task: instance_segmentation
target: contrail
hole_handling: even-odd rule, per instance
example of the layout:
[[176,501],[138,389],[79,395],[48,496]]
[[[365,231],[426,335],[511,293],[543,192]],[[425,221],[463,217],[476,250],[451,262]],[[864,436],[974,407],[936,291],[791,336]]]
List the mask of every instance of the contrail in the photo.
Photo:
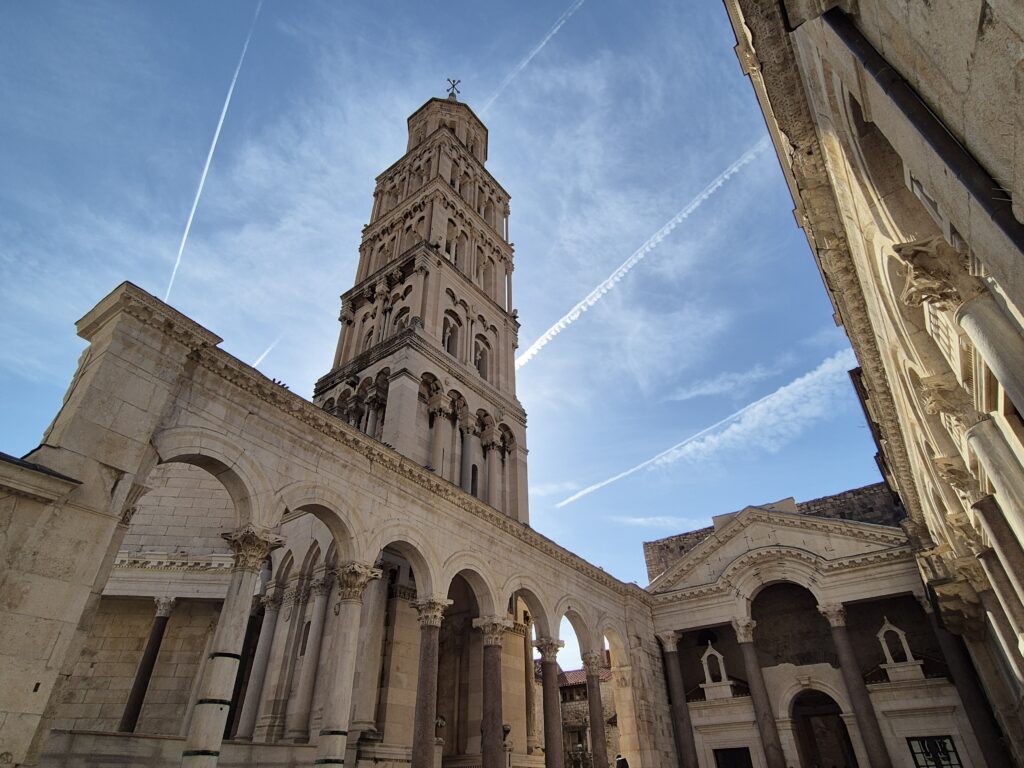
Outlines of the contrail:
[[485,113],[502,92],[528,65],[531,61],[544,47],[574,13],[584,4],[585,0],[575,0],[572,4],[566,9],[546,35],[505,77],[500,84],[497,90],[488,100],[481,109],[481,114]]
[[260,364],[277,345],[283,339],[283,333],[277,337],[259,357],[255,361],[252,365],[253,368],[258,367]]
[[[834,392],[833,388],[844,372],[856,364],[856,359],[851,349],[846,348],[828,358],[812,370],[685,439],[653,457],[612,477],[583,489],[555,505],[560,508],[615,482],[652,466],[672,463],[682,457],[680,450],[728,424],[738,423],[738,433],[730,437],[757,445],[759,431],[763,434],[775,433],[783,438],[796,436],[802,428],[801,420],[811,421],[824,413],[824,404]],[[753,414],[749,423],[739,421],[746,415],[758,410],[762,406],[759,413]],[[789,422],[788,428],[780,427],[780,419]],[[721,433],[725,436],[733,426]],[[771,444],[771,439],[760,442]]]
[[170,280],[165,295],[164,302],[168,300],[182,257],[198,205],[226,115],[232,98],[234,88],[248,48],[262,5],[262,0],[258,4],[244,44],[243,49],[228,90],[203,170],[179,248]]
[[650,252],[656,248],[678,225],[687,218],[721,187],[730,178],[755,159],[757,155],[767,148],[769,140],[767,135],[749,149],[721,173],[638,249],[617,269],[545,332],[519,356],[515,360],[515,369],[519,369],[527,363],[558,334],[578,319],[581,314],[592,307]]

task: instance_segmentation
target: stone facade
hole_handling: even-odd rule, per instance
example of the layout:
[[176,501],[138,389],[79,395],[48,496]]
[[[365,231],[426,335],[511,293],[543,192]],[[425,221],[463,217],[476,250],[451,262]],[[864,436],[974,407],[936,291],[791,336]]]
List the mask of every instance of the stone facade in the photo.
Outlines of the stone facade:
[[904,523],[939,623],[965,643],[995,710],[999,729],[975,725],[988,766],[1024,762],[1024,607],[1024,421],[1024,388],[1020,361],[1024,358],[1024,207],[1024,77],[1024,18],[1017,3],[907,3],[890,0],[854,3],[837,0],[725,0],[737,41],[736,52],[760,103],[794,201],[796,219],[806,233],[834,307],[861,363],[853,378],[879,449],[879,465],[909,516]]

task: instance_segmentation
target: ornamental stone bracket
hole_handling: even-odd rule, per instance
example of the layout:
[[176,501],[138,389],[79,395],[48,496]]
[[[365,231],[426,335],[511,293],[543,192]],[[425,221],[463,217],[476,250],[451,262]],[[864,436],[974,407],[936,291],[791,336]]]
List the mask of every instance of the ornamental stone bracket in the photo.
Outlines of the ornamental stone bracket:
[[240,568],[257,570],[261,568],[269,553],[283,544],[284,538],[271,533],[269,529],[256,526],[252,524],[248,524],[233,531],[222,533],[221,537],[226,540],[233,553],[235,567]]
[[899,299],[909,306],[920,306],[927,301],[939,310],[954,311],[961,305],[983,293],[986,289],[981,282],[969,274],[965,256],[952,246],[940,234],[930,238],[893,245],[895,257],[907,268],[907,279]]

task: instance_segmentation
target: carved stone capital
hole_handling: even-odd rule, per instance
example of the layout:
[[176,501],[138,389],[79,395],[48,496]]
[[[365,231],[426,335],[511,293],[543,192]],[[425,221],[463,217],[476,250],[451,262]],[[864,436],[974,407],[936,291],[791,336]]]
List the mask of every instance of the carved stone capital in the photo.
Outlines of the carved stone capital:
[[564,646],[564,642],[550,638],[541,637],[536,640],[534,645],[540,652],[542,662],[555,662],[557,657],[558,650]]
[[965,578],[941,584],[934,584],[933,588],[938,600],[938,605],[944,626],[951,632],[973,638],[984,637],[985,630],[984,612],[977,592]]
[[893,249],[897,259],[907,268],[907,278],[900,299],[909,306],[919,306],[926,301],[938,309],[952,311],[984,291],[985,287],[968,273],[963,255],[940,235],[925,239],[894,245]]
[[503,638],[505,632],[513,628],[514,624],[512,621],[502,617],[493,616],[477,618],[472,621],[472,626],[476,629],[480,630],[483,635],[485,646],[501,646]]
[[679,639],[679,635],[677,631],[665,631],[656,633],[658,639],[667,653],[677,652],[677,644]]
[[732,624],[738,643],[753,642],[753,633],[757,622],[749,618],[732,619]]
[[960,544],[976,556],[985,549],[984,545],[970,518],[965,512],[959,510],[947,514],[946,521],[951,531]]
[[947,415],[961,434],[972,426],[988,417],[974,408],[970,397],[952,374],[948,373],[921,379],[918,388],[923,409],[930,415]]
[[381,574],[380,570],[369,565],[354,561],[348,561],[335,566],[331,571],[338,584],[338,604],[336,608],[336,613],[340,608],[340,604],[344,602],[356,602],[361,601],[364,588],[369,581],[380,578]]
[[817,606],[819,613],[827,619],[831,627],[846,627],[846,618],[845,607],[840,603],[833,604],[823,604]]
[[940,478],[950,486],[961,500],[968,506],[972,505],[984,496],[979,483],[970,471],[960,456],[948,456],[944,457],[934,457],[932,461]]
[[588,651],[581,655],[585,673],[588,676],[598,676],[604,664],[604,653],[599,651]]
[[412,601],[412,606],[416,609],[421,627],[440,627],[442,622],[445,609],[452,604],[452,600],[446,599],[425,598]]
[[274,589],[261,597],[260,601],[266,611],[279,611],[283,600],[283,595],[281,591],[277,589]]
[[177,600],[173,597],[160,596],[162,597],[155,597],[156,610],[155,615],[158,617],[169,617]]
[[227,542],[232,551],[234,558],[234,567],[239,568],[257,570],[261,568],[269,553],[283,544],[283,538],[273,534],[267,529],[249,524],[233,531],[220,534]]

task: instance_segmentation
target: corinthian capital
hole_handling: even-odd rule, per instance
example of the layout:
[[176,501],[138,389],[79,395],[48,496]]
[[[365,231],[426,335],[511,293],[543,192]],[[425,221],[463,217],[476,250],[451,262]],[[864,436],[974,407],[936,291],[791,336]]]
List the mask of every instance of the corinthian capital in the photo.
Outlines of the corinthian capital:
[[604,653],[600,651],[589,651],[582,654],[581,658],[583,663],[586,676],[599,675],[601,669],[604,664]]
[[923,409],[930,415],[947,415],[962,434],[965,430],[988,417],[974,408],[970,397],[952,374],[948,373],[921,379],[918,389]]
[[220,534],[227,542],[233,552],[235,568],[252,569],[259,569],[271,551],[281,546],[283,542],[282,537],[273,534],[267,529],[249,524],[233,531]]
[[818,612],[827,619],[831,627],[844,627],[846,623],[845,607],[840,603],[826,604],[818,605]]
[[353,561],[348,561],[335,566],[331,571],[338,584],[338,603],[362,600],[363,591],[367,583],[374,579],[380,578],[381,574],[380,570],[369,565]]
[[446,599],[424,598],[413,601],[412,605],[417,611],[421,627],[440,627],[445,609],[452,604],[452,600]]
[[550,638],[540,637],[534,644],[536,648],[540,651],[542,661],[547,662],[552,662],[556,661],[557,654],[559,649],[564,646],[564,642]]
[[505,632],[513,628],[514,622],[503,617],[492,616],[488,617],[477,618],[472,621],[472,626],[483,634],[485,646],[501,646],[503,638]]
[[677,652],[677,644],[679,639],[679,635],[677,631],[665,631],[656,633],[658,639],[661,643],[666,653]]
[[732,625],[739,643],[753,642],[753,632],[756,626],[756,622],[752,619],[743,617],[732,620]]
[[940,478],[948,484],[964,502],[968,507],[984,497],[980,484],[970,471],[960,456],[933,457],[933,463]]
[[156,617],[169,617],[173,609],[175,602],[175,597],[170,597],[163,596],[154,598],[156,605]]
[[926,301],[941,310],[953,310],[983,292],[985,287],[967,272],[962,254],[940,235],[925,239],[894,245],[893,249],[897,259],[908,269],[906,283],[900,297],[903,302],[911,306],[919,306]]

